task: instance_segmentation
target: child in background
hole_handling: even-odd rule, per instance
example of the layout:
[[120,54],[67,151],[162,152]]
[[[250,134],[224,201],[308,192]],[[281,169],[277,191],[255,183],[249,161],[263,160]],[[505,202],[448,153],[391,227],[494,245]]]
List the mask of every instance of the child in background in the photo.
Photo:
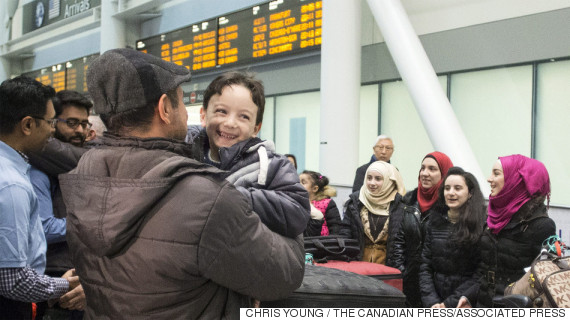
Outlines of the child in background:
[[309,193],[309,199],[311,202],[311,218],[305,232],[305,236],[345,235],[350,236],[350,229],[344,225],[338,209],[335,202],[330,198],[336,196],[336,191],[333,187],[329,186],[329,179],[317,172],[306,170],[301,173],[300,178],[301,183]]
[[204,101],[200,113],[202,127],[190,126],[188,132],[188,142],[194,143],[196,151],[203,154],[203,162],[229,172],[228,180],[249,199],[253,209],[259,216],[262,222],[276,233],[292,238],[303,233],[310,217],[309,213],[310,207],[307,192],[299,182],[296,170],[286,156],[275,153],[274,144],[270,141],[264,141],[256,137],[261,127],[265,103],[264,90],[262,83],[249,74],[240,72],[228,72],[219,76],[211,82],[204,93]]

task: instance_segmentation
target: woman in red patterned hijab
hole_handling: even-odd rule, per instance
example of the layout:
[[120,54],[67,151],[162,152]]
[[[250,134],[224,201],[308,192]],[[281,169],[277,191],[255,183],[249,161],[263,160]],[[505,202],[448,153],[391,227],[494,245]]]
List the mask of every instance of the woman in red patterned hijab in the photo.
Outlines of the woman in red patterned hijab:
[[422,214],[429,210],[438,199],[438,190],[450,167],[453,167],[453,163],[447,155],[441,152],[436,151],[426,155],[422,161],[421,168],[419,174],[418,181],[417,198],[420,210]]
[[389,266],[398,268],[404,275],[403,280],[403,291],[407,299],[406,303],[408,307],[423,307],[419,287],[419,270],[422,258],[421,258],[423,239],[425,225],[429,219],[430,212],[435,210],[438,197],[438,190],[449,170],[454,165],[449,157],[444,153],[435,151],[426,155],[422,160],[421,167],[418,178],[418,187],[405,195],[402,201],[407,205],[401,218],[401,228],[394,237],[393,244],[393,264]]

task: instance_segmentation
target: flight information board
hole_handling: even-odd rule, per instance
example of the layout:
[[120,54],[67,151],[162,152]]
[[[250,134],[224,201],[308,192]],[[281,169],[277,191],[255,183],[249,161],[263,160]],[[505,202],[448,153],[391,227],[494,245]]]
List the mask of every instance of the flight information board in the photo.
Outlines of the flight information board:
[[46,68],[26,73],[24,75],[34,79],[46,85],[52,86],[56,92],[66,89],[82,92],[87,92],[86,76],[87,70],[92,60],[99,56],[98,54],[84,57],[64,63],[57,64]]
[[57,92],[65,89],[65,68],[63,64],[59,64],[46,68],[41,69],[39,75],[34,79],[46,85],[52,86],[55,90]]
[[88,92],[87,87],[86,78],[88,68],[90,64],[98,55],[93,55],[80,58],[75,60],[69,61],[65,63],[66,71],[66,75],[65,88],[68,90],[72,90],[82,92]]
[[137,43],[137,50],[144,52],[160,57],[165,60],[184,66],[191,70],[198,70],[215,67],[216,63],[216,19],[195,24],[187,28],[177,30],[169,33],[139,41]]
[[237,12],[219,17],[164,34],[137,41],[136,46],[137,50],[143,51],[184,66],[190,70],[196,72],[205,71],[213,68],[227,65],[253,63],[259,61],[281,56],[295,54],[320,49],[321,41],[322,11],[322,1],[296,0],[276,0]]

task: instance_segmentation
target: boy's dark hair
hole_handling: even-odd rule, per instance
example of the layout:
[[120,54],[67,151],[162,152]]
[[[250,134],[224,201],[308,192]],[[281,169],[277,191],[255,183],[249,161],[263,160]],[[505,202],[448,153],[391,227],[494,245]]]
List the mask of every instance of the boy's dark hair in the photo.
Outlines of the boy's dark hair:
[[296,170],[297,168],[297,162],[296,157],[292,154],[285,154],[284,156],[292,158],[294,162],[293,164]]
[[476,178],[470,173],[465,171],[460,167],[452,167],[449,170],[439,189],[439,198],[440,204],[445,206],[444,192],[445,186],[445,181],[452,175],[458,175],[464,178],[468,191],[471,196],[463,206],[462,206],[458,221],[454,227],[454,232],[452,237],[458,244],[466,246],[476,244],[483,232],[486,218],[486,214],[484,198]]
[[328,177],[324,176],[317,172],[308,170],[305,170],[301,173],[309,175],[316,185],[317,185],[318,189],[316,193],[322,192],[329,183],[329,181]]
[[19,76],[12,79],[6,80],[0,84],[0,134],[9,134],[13,132],[17,124],[24,117],[29,116],[44,117],[47,111],[47,102],[55,96],[55,92],[54,88],[45,85],[33,79],[23,76]]
[[63,112],[64,108],[71,105],[76,107],[85,109],[88,115],[93,105],[92,101],[84,94],[76,91],[70,90],[64,90],[57,92],[53,101],[55,112],[57,117]]
[[233,72],[227,72],[217,77],[209,84],[204,93],[203,107],[205,111],[207,109],[209,101],[213,95],[218,94],[222,95],[222,91],[225,87],[233,85],[241,85],[247,88],[251,93],[252,100],[258,108],[255,125],[261,124],[263,118],[265,102],[264,89],[262,82],[255,78],[253,74],[245,72],[231,71]]
[[[132,109],[118,113],[110,114],[101,114],[100,117],[106,127],[108,132],[120,135],[135,128],[141,128],[144,130],[148,129],[151,125],[155,110],[155,108],[161,98],[159,96],[155,101],[151,101],[145,106],[138,108]],[[179,101],[176,88],[166,93],[167,96],[170,100],[174,108],[178,108]]]

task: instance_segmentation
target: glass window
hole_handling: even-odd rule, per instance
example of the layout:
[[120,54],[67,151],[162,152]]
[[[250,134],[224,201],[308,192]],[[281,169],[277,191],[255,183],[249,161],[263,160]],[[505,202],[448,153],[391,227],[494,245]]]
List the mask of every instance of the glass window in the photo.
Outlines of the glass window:
[[538,66],[537,87],[536,149],[536,158],[544,163],[550,173],[552,196],[551,194],[551,204],[570,206],[570,183],[570,170],[568,169],[570,161],[570,148],[568,148],[568,142],[570,135],[570,127],[568,123],[568,119],[570,96],[570,61],[562,61],[558,62],[544,63]]
[[378,134],[378,106],[379,86],[376,84],[370,85],[362,86],[360,92],[360,102],[359,125],[359,153],[358,164],[359,166],[363,164],[368,163],[373,152],[372,147]]
[[190,125],[201,125],[200,116],[200,110],[202,106],[202,104],[196,104],[192,105],[186,106],[187,114],[188,112],[188,117],[187,124]]
[[[402,81],[394,81],[396,82],[383,83],[381,89],[381,114],[380,125],[381,133],[389,136],[393,139],[394,145],[394,153],[391,159],[391,163],[398,168],[404,180],[407,192],[417,187],[418,181],[418,175],[422,159],[428,153],[434,151],[433,146],[428,136],[421,120],[416,110],[410,95],[404,82]],[[444,91],[446,87],[446,76],[440,76],[438,79]]]
[[[513,154],[522,154],[530,157],[531,147],[532,85],[532,65],[522,66],[455,74],[451,75],[450,100],[453,108],[485,177],[490,174],[492,166],[498,157]],[[486,181],[478,181],[482,184]]]
[[315,171],[319,171],[320,103],[320,91],[281,96],[275,97],[275,137],[276,151],[281,154],[290,153],[296,156],[299,172],[306,169]]
[[262,125],[261,129],[259,133],[259,137],[264,140],[269,140],[274,141],[274,128],[275,110],[274,105],[275,97],[266,97],[266,100]]

